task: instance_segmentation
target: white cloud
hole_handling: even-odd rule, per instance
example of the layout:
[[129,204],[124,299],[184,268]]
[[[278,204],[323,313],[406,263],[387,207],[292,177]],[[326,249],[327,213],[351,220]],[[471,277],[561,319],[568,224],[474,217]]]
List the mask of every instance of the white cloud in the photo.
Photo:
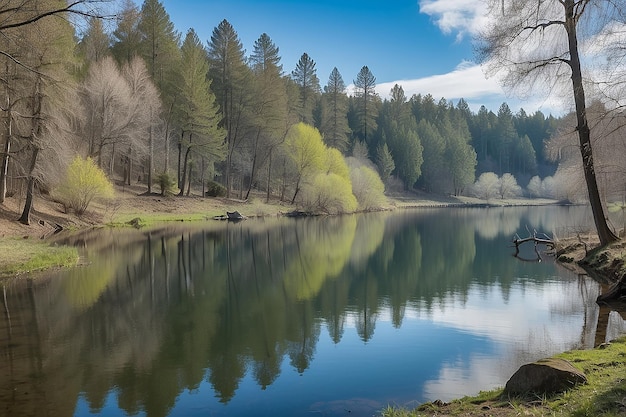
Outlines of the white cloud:
[[420,12],[428,15],[432,17],[439,28],[446,34],[457,33],[457,38],[460,39],[466,34],[472,35],[477,34],[484,25],[487,20],[486,6],[483,1],[469,0],[419,0]]
[[436,100],[443,97],[447,99],[456,99],[460,98],[471,99],[482,97],[495,96],[503,97],[505,95],[503,89],[495,78],[488,79],[484,74],[480,66],[474,63],[464,61],[451,72],[444,74],[433,75],[424,78],[409,80],[402,80],[378,84],[376,90],[381,97],[388,97],[390,91],[396,83],[402,87],[408,98],[415,94],[431,94]]
[[[397,84],[402,87],[407,98],[419,94],[423,96],[429,94],[437,101],[442,98],[455,102],[462,98],[467,101],[472,111],[477,112],[483,104],[488,110],[496,112],[502,103],[506,102],[514,112],[523,107],[528,114],[540,110],[545,114],[552,114],[556,116],[564,114],[568,109],[561,98],[556,95],[548,97],[537,95],[527,100],[521,100],[506,94],[496,77],[487,78],[481,66],[473,62],[463,61],[452,72],[434,75],[422,78],[379,83],[376,87],[377,94],[383,99],[389,99],[391,89]],[[347,86],[348,95],[352,95],[354,91],[354,84]]]

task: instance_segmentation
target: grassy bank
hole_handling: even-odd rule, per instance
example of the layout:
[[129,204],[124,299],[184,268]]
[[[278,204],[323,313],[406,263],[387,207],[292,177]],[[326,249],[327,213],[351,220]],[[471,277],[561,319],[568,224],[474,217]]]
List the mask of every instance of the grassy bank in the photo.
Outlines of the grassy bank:
[[75,265],[78,260],[78,253],[76,248],[72,247],[52,246],[44,241],[40,240],[35,242],[33,239],[17,238],[4,238],[0,240],[0,277],[5,276],[11,276],[56,267],[65,267]]
[[626,336],[607,345],[591,350],[580,350],[567,352],[554,356],[568,361],[587,375],[588,383],[577,387],[570,391],[551,397],[507,398],[502,397],[502,389],[481,393],[477,396],[467,397],[447,403],[438,401],[424,404],[413,410],[390,407],[382,412],[382,417],[468,416],[491,416],[495,417],[524,416],[558,416],[593,417],[600,416],[609,417],[626,415]]

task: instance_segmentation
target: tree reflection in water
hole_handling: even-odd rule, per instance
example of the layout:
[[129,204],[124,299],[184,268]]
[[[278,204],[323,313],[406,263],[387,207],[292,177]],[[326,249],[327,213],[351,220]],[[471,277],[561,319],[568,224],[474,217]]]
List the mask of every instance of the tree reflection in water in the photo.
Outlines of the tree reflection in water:
[[[537,209],[497,209],[421,210],[316,219],[263,219],[232,224],[218,223],[170,226],[148,230],[96,230],[65,238],[64,244],[80,244],[90,266],[52,273],[40,279],[5,283],[6,302],[0,344],[4,358],[0,382],[2,406],[13,416],[40,415],[72,415],[81,396],[94,411],[102,410],[112,392],[116,392],[117,406],[130,415],[143,411],[149,416],[170,415],[183,391],[202,393],[207,382],[221,404],[231,404],[247,375],[265,391],[289,369],[305,377],[314,363],[324,329],[333,345],[342,343],[346,330],[353,327],[363,344],[375,343],[379,321],[389,319],[395,329],[401,329],[409,311],[412,318],[423,316],[435,320],[455,305],[470,310],[477,291],[487,300],[496,288],[502,304],[513,303],[512,294],[534,291],[553,278],[554,265],[527,265],[513,261],[507,246],[511,236],[534,216],[536,228],[555,227],[555,218],[567,218],[561,209],[553,208],[539,211],[556,214],[536,214]],[[584,315],[578,344],[587,346],[594,343],[597,325],[608,326],[610,311],[598,313],[592,302],[599,288],[584,278],[574,291],[550,302],[559,315]],[[525,359],[537,345],[530,341],[521,344],[515,354]],[[532,339],[521,331],[520,339]]]

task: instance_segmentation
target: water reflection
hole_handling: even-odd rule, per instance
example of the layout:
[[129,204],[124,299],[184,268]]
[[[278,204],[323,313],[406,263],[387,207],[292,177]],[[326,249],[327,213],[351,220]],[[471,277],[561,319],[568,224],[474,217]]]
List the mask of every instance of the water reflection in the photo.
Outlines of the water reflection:
[[313,411],[340,416],[348,410],[370,414],[390,403],[452,398],[503,384],[521,363],[564,350],[598,344],[596,328],[606,322],[611,336],[624,326],[620,315],[600,311],[594,301],[601,287],[594,282],[559,269],[551,262],[532,264],[515,261],[507,244],[515,233],[523,234],[527,226],[543,230],[555,230],[589,221],[584,208],[549,208],[424,210],[317,219],[269,219],[231,224],[176,225],[150,230],[96,230],[65,238],[65,243],[79,245],[87,266],[31,281],[6,284],[6,313],[1,324],[0,350],[6,359],[0,367],[0,403],[9,415],[85,415],[89,414],[166,416],[171,415],[305,415]]

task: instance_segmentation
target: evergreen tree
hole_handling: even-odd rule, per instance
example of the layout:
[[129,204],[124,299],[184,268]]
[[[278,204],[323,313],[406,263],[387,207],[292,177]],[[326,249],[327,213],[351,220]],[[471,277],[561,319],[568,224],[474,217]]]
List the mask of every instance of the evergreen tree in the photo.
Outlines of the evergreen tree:
[[181,197],[188,182],[191,183],[192,159],[194,153],[209,161],[210,166],[217,161],[222,160],[225,155],[223,144],[225,133],[222,128],[218,127],[219,119],[218,107],[214,96],[210,89],[210,82],[208,78],[208,63],[206,53],[195,31],[191,28],[187,34],[181,49],[182,60],[186,64],[181,68],[178,86],[180,94],[175,106],[174,113],[181,132],[179,145],[179,158],[184,151],[184,162],[179,171],[181,178],[179,185]]
[[245,136],[248,121],[246,113],[250,104],[250,95],[249,84],[251,78],[249,68],[246,66],[243,47],[238,35],[232,26],[227,20],[223,20],[213,31],[208,46],[208,54],[210,62],[210,76],[212,80],[212,87],[220,107],[222,118],[221,125],[226,131],[226,156],[225,177],[227,197],[230,197],[235,154]]
[[387,182],[391,174],[395,168],[395,163],[386,143],[384,143],[378,147],[377,151],[376,160],[377,165],[380,175],[381,180],[385,183]]
[[308,124],[313,125],[313,109],[315,105],[317,97],[320,91],[320,86],[315,63],[307,53],[303,53],[294,70],[290,75],[299,88],[299,111],[300,121]]
[[421,185],[429,192],[438,192],[443,190],[442,181],[444,180],[447,167],[445,163],[445,156],[446,142],[436,127],[429,121],[422,119],[417,126],[417,131],[423,147],[423,156],[422,175],[420,181]]
[[[174,25],[164,7],[159,0],[144,0],[141,10],[138,28],[141,34],[140,51],[154,80],[160,91],[164,91],[179,60],[179,46],[180,34],[175,31]],[[132,18],[132,13],[128,18]]]
[[110,47],[111,41],[109,35],[105,32],[102,20],[94,17],[89,20],[89,25],[86,32],[78,46],[79,51],[86,61],[87,64],[98,61],[110,53]]
[[371,140],[377,127],[376,119],[378,115],[378,97],[375,90],[376,84],[376,79],[367,66],[364,66],[359,72],[356,79],[354,80],[355,92],[356,115],[358,124],[355,132],[360,140],[371,146]]
[[[137,28],[141,36],[139,46],[140,55],[144,60],[160,93],[164,112],[164,117],[167,121],[171,120],[173,104],[177,101],[177,92],[173,85],[173,79],[180,64],[180,52],[179,48],[180,34],[176,32],[168,14],[160,1],[156,0],[144,0],[141,10],[140,17]],[[127,16],[129,28],[129,32],[126,44],[123,48],[117,48],[119,53],[131,54],[133,50],[134,32],[132,32],[133,24],[133,15],[130,9]],[[163,132],[166,151],[164,173],[169,170],[169,139],[170,131],[168,122]]]
[[121,10],[117,16],[117,25],[112,34],[113,40],[111,51],[118,63],[130,62],[134,56],[140,54],[140,47],[142,38],[142,34],[139,29],[140,13],[138,7],[134,4],[132,0],[125,0]]
[[324,92],[322,96],[322,101],[321,132],[326,144],[339,150],[344,153],[348,151],[350,129],[348,125],[347,112],[347,96],[345,92],[346,87],[341,75],[335,66],[330,75],[328,82],[324,88]]
[[265,32],[255,41],[253,53],[250,57],[250,63],[254,77],[254,95],[251,105],[253,124],[253,132],[249,137],[250,143],[248,147],[252,163],[249,174],[250,178],[246,198],[247,199],[261,169],[267,162],[267,199],[269,200],[271,188],[271,164],[272,153],[282,142],[288,129],[287,108],[287,96],[286,85],[282,78],[282,66],[280,62],[279,49]]

